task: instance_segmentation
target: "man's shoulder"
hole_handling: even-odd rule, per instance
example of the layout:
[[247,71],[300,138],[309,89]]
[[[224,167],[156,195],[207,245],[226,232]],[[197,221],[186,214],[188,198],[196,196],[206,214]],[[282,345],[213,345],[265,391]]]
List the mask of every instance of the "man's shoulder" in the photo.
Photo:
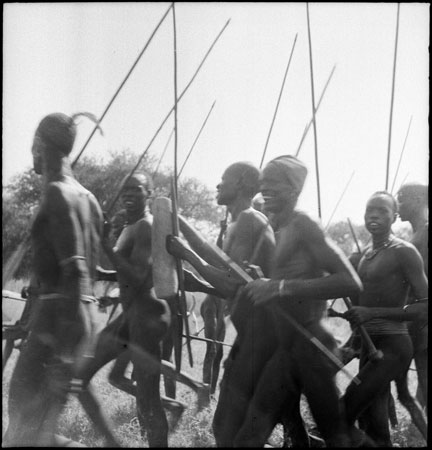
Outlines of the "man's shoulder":
[[240,220],[244,222],[248,221],[254,224],[260,224],[267,225],[269,222],[268,218],[261,212],[251,207],[242,211],[239,215],[238,220]]
[[149,232],[151,233],[153,219],[153,215],[147,214],[146,215],[138,220],[134,225],[136,232],[140,233],[145,232]]
[[398,249],[411,248],[415,248],[415,247],[412,243],[401,238],[399,238],[395,236],[393,236],[389,247],[391,248]]
[[300,210],[296,210],[292,220],[292,224],[294,227],[307,232],[312,232],[310,231],[319,232],[320,234],[324,234],[324,230],[317,220],[313,218],[305,212]]
[[403,239],[395,237],[393,237],[390,245],[389,248],[392,249],[398,253],[396,254],[403,255],[408,255],[414,253],[415,253],[420,256],[419,252],[415,245]]

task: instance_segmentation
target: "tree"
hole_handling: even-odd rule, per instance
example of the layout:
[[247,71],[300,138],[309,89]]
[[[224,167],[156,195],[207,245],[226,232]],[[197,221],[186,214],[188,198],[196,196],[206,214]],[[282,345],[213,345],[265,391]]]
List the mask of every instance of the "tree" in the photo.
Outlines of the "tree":
[[[41,179],[31,169],[14,177],[10,183],[4,188],[2,209],[3,215],[3,262],[7,261],[10,256],[27,234],[33,210],[39,202],[41,195]],[[95,195],[103,210],[107,209],[120,187],[123,179],[136,166],[136,156],[127,150],[117,152],[111,152],[105,162],[92,157],[82,157],[74,169],[74,173],[77,179],[81,184]],[[183,178],[179,184],[179,212],[187,218],[195,220],[195,225],[211,240],[216,240],[218,223],[222,214],[214,201],[214,193],[199,181],[193,178]],[[137,170],[143,170],[154,176],[154,195],[170,195],[170,174],[162,170],[154,175],[155,158],[145,157]],[[15,276],[20,277],[27,277],[31,266],[31,253],[28,252]],[[117,201],[111,212],[111,218],[121,207],[121,202]],[[101,262],[104,267],[108,266],[108,261],[104,256]]]

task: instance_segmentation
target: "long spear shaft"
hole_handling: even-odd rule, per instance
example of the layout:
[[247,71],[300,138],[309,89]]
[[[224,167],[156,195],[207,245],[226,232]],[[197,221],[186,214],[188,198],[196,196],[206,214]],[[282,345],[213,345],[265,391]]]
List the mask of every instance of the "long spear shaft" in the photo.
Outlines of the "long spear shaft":
[[[173,17],[174,71],[174,159],[174,171],[172,207],[173,209],[173,232],[175,236],[179,236],[179,230],[177,210],[178,194],[178,111],[177,88],[177,40],[176,23],[175,6],[174,4],[172,9]],[[187,318],[187,314],[185,290],[185,286],[182,261],[176,258],[179,286],[179,291],[177,295],[178,304],[177,307],[181,314],[179,322],[178,336],[176,336],[179,340],[178,345],[178,349],[176,357],[176,368],[180,372],[181,364],[181,358],[182,348],[181,344],[182,334],[182,318],[185,325],[187,347],[190,366],[193,367],[193,359],[191,347],[189,324]]]
[[393,193],[394,188],[398,173],[400,168],[401,162],[404,152],[406,144],[410,129],[412,120],[412,116],[411,116],[408,127],[406,135],[401,152],[397,167],[393,181],[392,187],[391,189],[391,193]]
[[[134,167],[130,172],[122,184],[121,188],[118,191],[112,201],[108,209],[108,215],[112,210],[112,209],[119,197],[123,186],[129,179],[137,169],[155,139],[166,122],[169,118],[171,114],[174,110],[175,106],[173,106],[165,117],[144,151],[140,157],[137,163]],[[222,34],[230,22],[230,18],[224,26],[215,39],[203,58],[200,64],[196,70],[193,76],[180,95],[177,99],[177,103],[181,100],[195,79],[202,67],[207,58]]]
[[310,70],[311,82],[311,88],[313,119],[314,136],[315,152],[315,163],[317,186],[318,210],[318,215],[321,220],[321,208],[320,187],[319,172],[318,153],[317,132],[316,123],[315,104],[314,81],[313,68],[312,49],[311,34],[310,29],[309,8],[309,4],[306,2],[308,31],[309,49]]
[[97,123],[80,151],[72,163],[72,168],[75,166],[83,152],[87,146],[104,118],[118,95],[134,70],[136,66],[148,47],[154,36],[158,30],[168,14],[170,10],[173,6],[173,2],[171,4],[159,22],[146,43],[144,47],[138,56],[127,74],[113,96],[109,102]]
[[397,18],[396,27],[395,48],[394,53],[393,74],[392,85],[391,98],[390,113],[388,142],[387,159],[386,175],[385,190],[388,189],[390,157],[391,145],[392,126],[393,110],[394,99],[395,83],[396,70],[397,56],[398,38],[399,28],[399,22],[400,2],[397,5]]
[[179,178],[191,154],[203,130],[214,107],[216,102],[216,100],[215,100],[212,105],[200,129],[188,153],[183,163],[177,176],[177,178]]
[[358,241],[354,230],[351,222],[349,218],[347,218],[347,221],[353,238],[359,254],[361,251],[360,246]]
[[175,6],[174,4],[172,9],[173,25],[173,41],[174,71],[174,195],[177,202],[178,198],[178,187],[177,182],[178,166],[178,107],[177,90],[178,86],[177,79],[177,40],[176,23]]
[[174,128],[173,128],[166,143],[161,155],[156,167],[152,175],[152,178],[155,178],[154,177],[158,171],[163,158],[164,157],[172,138],[174,133]]
[[347,183],[346,184],[344,189],[336,204],[334,209],[331,215],[325,228],[325,230],[327,230],[334,215],[337,209],[347,190],[352,180],[355,173],[355,171],[353,171]]
[[266,141],[259,168],[261,169],[263,164],[264,159],[266,154],[267,148],[274,124],[278,110],[284,87],[293,54],[297,39],[298,33],[295,36],[290,55],[287,66],[285,72],[283,80],[279,94],[275,110],[273,116],[269,132]]
[[[313,115],[310,120],[306,125],[295,155],[296,157],[299,155],[301,148],[309,130],[313,123]],[[325,93],[336,68],[336,65],[334,65],[325,85],[315,109],[315,114],[317,113]]]

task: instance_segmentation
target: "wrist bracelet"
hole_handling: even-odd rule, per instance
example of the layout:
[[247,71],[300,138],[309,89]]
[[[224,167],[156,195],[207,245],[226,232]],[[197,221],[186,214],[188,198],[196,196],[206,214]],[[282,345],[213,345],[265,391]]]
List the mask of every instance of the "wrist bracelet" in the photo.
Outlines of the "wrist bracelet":
[[279,286],[279,297],[283,297],[284,295],[284,287],[285,281],[283,278],[281,281],[280,279]]

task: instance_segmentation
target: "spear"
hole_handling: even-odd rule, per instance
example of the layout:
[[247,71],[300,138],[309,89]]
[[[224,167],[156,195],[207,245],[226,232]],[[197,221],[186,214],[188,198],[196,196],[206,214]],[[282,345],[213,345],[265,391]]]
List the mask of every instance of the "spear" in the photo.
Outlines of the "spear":
[[[147,146],[135,165],[124,180],[124,181],[114,197],[108,209],[108,214],[111,212],[114,206],[120,195],[123,186],[129,179],[133,174],[139,166],[142,160],[147,153],[150,147],[164,125],[169,118],[175,107],[175,104],[167,114],[156,131],[154,135]],[[176,103],[179,103],[195,79],[202,67],[207,58],[222,34],[228,25],[231,19],[229,19],[214,40],[212,44],[204,56],[201,62],[190,80],[182,92],[178,97]]]
[[177,176],[177,178],[179,178],[191,154],[203,130],[215,105],[216,101],[215,99],[200,129],[188,153],[183,163]]
[[113,96],[109,102],[97,123],[89,136],[87,140],[78,154],[72,164],[72,168],[75,166],[83,152],[87,146],[101,123],[115,100],[137,65],[139,61],[145,52],[153,38],[168,14],[171,8],[173,7],[173,2],[171,4],[159,22],[154,30],[140,53]]
[[[172,189],[172,206],[173,212],[172,216],[173,222],[173,232],[174,236],[179,236],[179,227],[177,211],[178,193],[178,169],[177,165],[178,161],[178,111],[177,88],[177,40],[176,25],[175,6],[174,4],[172,9],[173,17],[174,71],[174,173]],[[190,366],[193,367],[193,361],[189,325],[187,318],[187,313],[184,276],[183,269],[183,265],[181,259],[177,258],[176,263],[179,285],[179,291],[177,294],[177,308],[180,313],[178,322],[177,335],[178,340],[175,354],[176,364],[176,368],[179,372],[181,368],[181,360],[182,348],[181,344],[182,334],[182,318],[185,326],[187,347]]]
[[166,144],[161,155],[156,167],[152,175],[152,178],[154,178],[159,169],[160,165],[165,154],[167,150],[169,144],[171,140],[174,133],[174,127],[170,134]]
[[347,221],[353,238],[357,248],[359,254],[361,251],[360,246],[358,241],[354,230],[351,222],[349,218],[347,218]]
[[[295,155],[297,157],[299,154],[305,138],[309,130],[313,123],[313,115],[310,120],[306,125]],[[315,114],[317,113],[324,95],[336,68],[336,65],[334,65],[325,85],[322,92],[317,105],[315,109]]]
[[310,68],[311,84],[311,89],[313,120],[314,135],[315,153],[315,164],[317,184],[318,210],[318,215],[321,220],[321,210],[320,187],[319,175],[318,152],[317,134],[316,123],[315,104],[314,81],[313,69],[312,48],[311,35],[310,28],[309,9],[309,5],[310,4],[306,3],[307,21],[308,29],[309,51]]
[[[128,79],[142,56],[173,5],[172,3],[161,19],[148,40],[143,49],[129,71],[105,109],[85,143],[71,165],[72,169],[77,163],[79,159],[97,130],[100,129],[100,124]],[[28,250],[30,243],[30,234],[28,231],[20,244],[8,260],[3,269],[3,287],[8,280],[12,278],[14,274],[20,265],[24,257]],[[29,224],[29,228],[30,230],[37,214],[37,211],[32,217]]]
[[294,50],[296,44],[298,33],[295,36],[290,55],[287,66],[285,72],[282,84],[276,106],[273,116],[269,132],[266,141],[259,168],[261,169],[262,167],[270,137],[272,132],[273,127],[276,117],[278,111],[279,105],[283,91],[286,79],[289,69]]
[[397,5],[397,16],[396,27],[395,48],[394,52],[393,75],[392,83],[391,100],[390,111],[389,130],[388,141],[387,160],[386,175],[385,190],[388,190],[389,172],[390,157],[391,143],[392,125],[393,109],[394,100],[395,82],[396,70],[397,56],[398,38],[399,26],[399,22],[400,2]]
[[412,116],[411,116],[408,127],[406,135],[401,152],[396,171],[393,182],[391,190],[391,193],[393,193],[394,188],[397,177],[399,170],[401,162],[405,148],[408,136],[409,133],[412,120]]
[[344,196],[347,189],[352,180],[355,173],[355,171],[353,171],[347,183],[346,184],[344,189],[337,203],[336,204],[334,209],[331,215],[325,228],[325,230],[327,230],[334,215],[341,201]]
[[403,186],[403,185],[407,179],[409,175],[409,172],[407,172],[405,176],[400,185],[400,187]]

